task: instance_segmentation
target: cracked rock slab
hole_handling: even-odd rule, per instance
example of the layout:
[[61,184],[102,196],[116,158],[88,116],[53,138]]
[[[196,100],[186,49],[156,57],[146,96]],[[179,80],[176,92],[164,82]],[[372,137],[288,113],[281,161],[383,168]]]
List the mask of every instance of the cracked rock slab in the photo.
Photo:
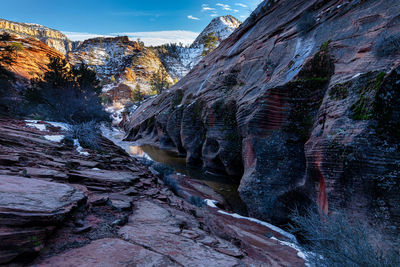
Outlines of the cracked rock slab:
[[[206,246],[187,236],[180,229],[184,223],[177,217],[172,214],[166,209],[150,201],[143,201],[134,204],[138,207],[129,219],[129,223],[121,229],[119,233],[126,239],[142,246],[150,248],[158,253],[168,256],[183,266],[235,266],[239,264],[239,260],[235,258],[219,252],[210,247]],[[191,232],[197,231],[199,235],[204,234],[200,229],[194,228]],[[190,224],[186,222],[187,228]]]
[[35,179],[24,178],[16,176],[12,176],[0,175],[0,225],[12,225],[10,226],[38,223],[54,224],[60,222],[73,208],[77,206],[79,202],[87,198],[82,192],[68,185]]
[[82,192],[68,185],[50,182],[34,179],[29,179],[16,176],[12,176],[0,175],[0,263],[5,263],[23,254],[28,254],[37,252],[43,248],[45,239],[52,231],[56,225],[62,221],[72,210],[76,206],[83,201],[86,197]]
[[49,267],[63,267],[78,266],[82,267],[101,266],[113,267],[136,266],[138,267],[143,266],[179,266],[172,261],[167,257],[151,251],[140,246],[118,239],[102,239],[91,242],[92,243],[83,247],[71,250],[63,254],[52,257],[34,266]]

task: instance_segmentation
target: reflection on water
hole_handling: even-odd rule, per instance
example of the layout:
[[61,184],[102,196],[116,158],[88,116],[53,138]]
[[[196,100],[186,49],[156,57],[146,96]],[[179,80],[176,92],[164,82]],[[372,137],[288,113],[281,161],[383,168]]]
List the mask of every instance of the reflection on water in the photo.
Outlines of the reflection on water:
[[131,155],[137,157],[142,157],[153,160],[157,162],[166,164],[172,167],[177,172],[188,176],[195,179],[202,180],[206,184],[212,188],[218,193],[222,195],[231,206],[234,212],[241,214],[246,215],[246,209],[239,197],[238,190],[239,184],[235,183],[229,176],[216,175],[204,172],[201,168],[191,168],[186,166],[186,159],[173,152],[162,150],[154,146],[148,145],[139,146],[131,145],[128,150]]
[[238,192],[238,184],[228,176],[223,176],[206,173],[201,168],[194,168],[186,167],[186,161],[184,157],[180,157],[177,153],[166,151],[150,145],[137,146],[134,142],[123,141],[125,133],[116,128],[110,128],[103,126],[101,129],[104,136],[109,139],[129,153],[132,156],[144,158],[169,165],[177,172],[202,181],[224,197],[233,209],[233,211],[242,215],[247,215],[246,209],[244,205],[241,201]]

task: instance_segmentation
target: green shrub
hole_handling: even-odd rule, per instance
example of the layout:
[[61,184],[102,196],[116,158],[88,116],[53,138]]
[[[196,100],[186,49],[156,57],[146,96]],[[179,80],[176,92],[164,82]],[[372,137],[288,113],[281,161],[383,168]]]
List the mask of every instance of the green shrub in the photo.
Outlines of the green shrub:
[[164,90],[169,88],[170,87],[170,83],[168,81],[168,74],[165,69],[164,67],[160,67],[157,72],[155,72],[152,76],[150,80],[151,90],[152,88],[153,93],[157,94],[161,94]]
[[304,250],[308,251],[307,256],[308,260],[316,266],[325,266],[334,267],[351,266],[358,267],[399,266],[400,262],[400,251],[398,246],[390,246],[383,248],[382,244],[383,240],[379,240],[380,235],[364,222],[355,219],[351,220],[344,212],[336,212],[330,216],[322,215],[314,210],[310,209],[301,214],[296,210],[292,215],[292,220],[295,226],[291,226],[291,232],[301,237],[303,241],[301,245]]
[[66,135],[66,139],[69,140],[77,139],[82,147],[91,149],[95,150],[99,150],[100,148],[101,133],[98,122],[93,121],[89,121],[91,122],[82,123],[74,125],[71,126],[69,134]]
[[204,204],[204,202],[202,198],[197,196],[191,195],[189,198],[189,202],[193,205],[201,208]]
[[383,80],[386,74],[385,72],[380,72],[375,78],[370,80],[367,85],[359,90],[358,95],[359,97],[355,103],[350,108],[353,113],[353,119],[358,120],[371,120],[374,116],[374,111],[375,101],[376,95],[383,82]]
[[347,98],[348,96],[348,92],[347,85],[345,84],[338,84],[331,88],[329,92],[329,96],[334,100],[342,100]]
[[140,102],[144,100],[145,99],[145,95],[142,91],[141,87],[138,83],[133,91],[132,89],[131,96],[132,103],[133,102]]
[[12,43],[10,46],[9,44],[9,48],[11,51],[18,52],[24,50],[24,48],[22,44],[17,42]]
[[173,192],[177,195],[179,195],[180,189],[178,185],[178,184],[175,179],[174,179],[169,175],[165,175],[163,178],[164,184],[170,188],[172,192]]
[[174,170],[169,166],[165,164],[161,163],[156,163],[152,165],[153,169],[157,171],[163,177],[168,176],[174,173]]

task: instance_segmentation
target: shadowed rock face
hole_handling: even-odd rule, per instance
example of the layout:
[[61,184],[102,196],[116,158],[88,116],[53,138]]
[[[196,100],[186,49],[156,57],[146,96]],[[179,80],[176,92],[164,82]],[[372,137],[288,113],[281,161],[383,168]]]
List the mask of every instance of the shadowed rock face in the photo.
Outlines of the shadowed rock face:
[[[124,125],[130,139],[171,145],[186,153],[188,164],[202,164],[207,170],[242,176],[239,191],[252,216],[280,223],[287,221],[288,214],[295,205],[316,203],[326,212],[339,207],[347,207],[356,214],[381,217],[390,224],[399,224],[399,211],[392,207],[399,206],[397,162],[400,156],[397,143],[399,139],[398,129],[399,117],[397,107],[399,54],[379,58],[375,50],[381,37],[398,34],[400,4],[396,1],[294,1],[282,0],[278,1],[264,1],[242,25],[212,53],[200,62],[191,72],[169,91],[143,104]],[[314,24],[305,29],[298,27],[303,12],[314,18]]]

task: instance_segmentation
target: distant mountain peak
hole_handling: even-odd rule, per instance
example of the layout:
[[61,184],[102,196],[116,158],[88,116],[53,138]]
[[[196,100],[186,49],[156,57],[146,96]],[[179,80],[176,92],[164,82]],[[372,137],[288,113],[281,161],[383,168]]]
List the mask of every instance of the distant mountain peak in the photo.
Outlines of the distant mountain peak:
[[227,16],[222,16],[214,18],[208,25],[200,34],[196,39],[191,46],[192,47],[197,47],[201,45],[204,38],[206,36],[211,33],[213,33],[217,37],[220,42],[225,39],[229,37],[230,34],[234,31],[240,26],[242,22],[235,18],[234,16],[230,15],[225,15]]

